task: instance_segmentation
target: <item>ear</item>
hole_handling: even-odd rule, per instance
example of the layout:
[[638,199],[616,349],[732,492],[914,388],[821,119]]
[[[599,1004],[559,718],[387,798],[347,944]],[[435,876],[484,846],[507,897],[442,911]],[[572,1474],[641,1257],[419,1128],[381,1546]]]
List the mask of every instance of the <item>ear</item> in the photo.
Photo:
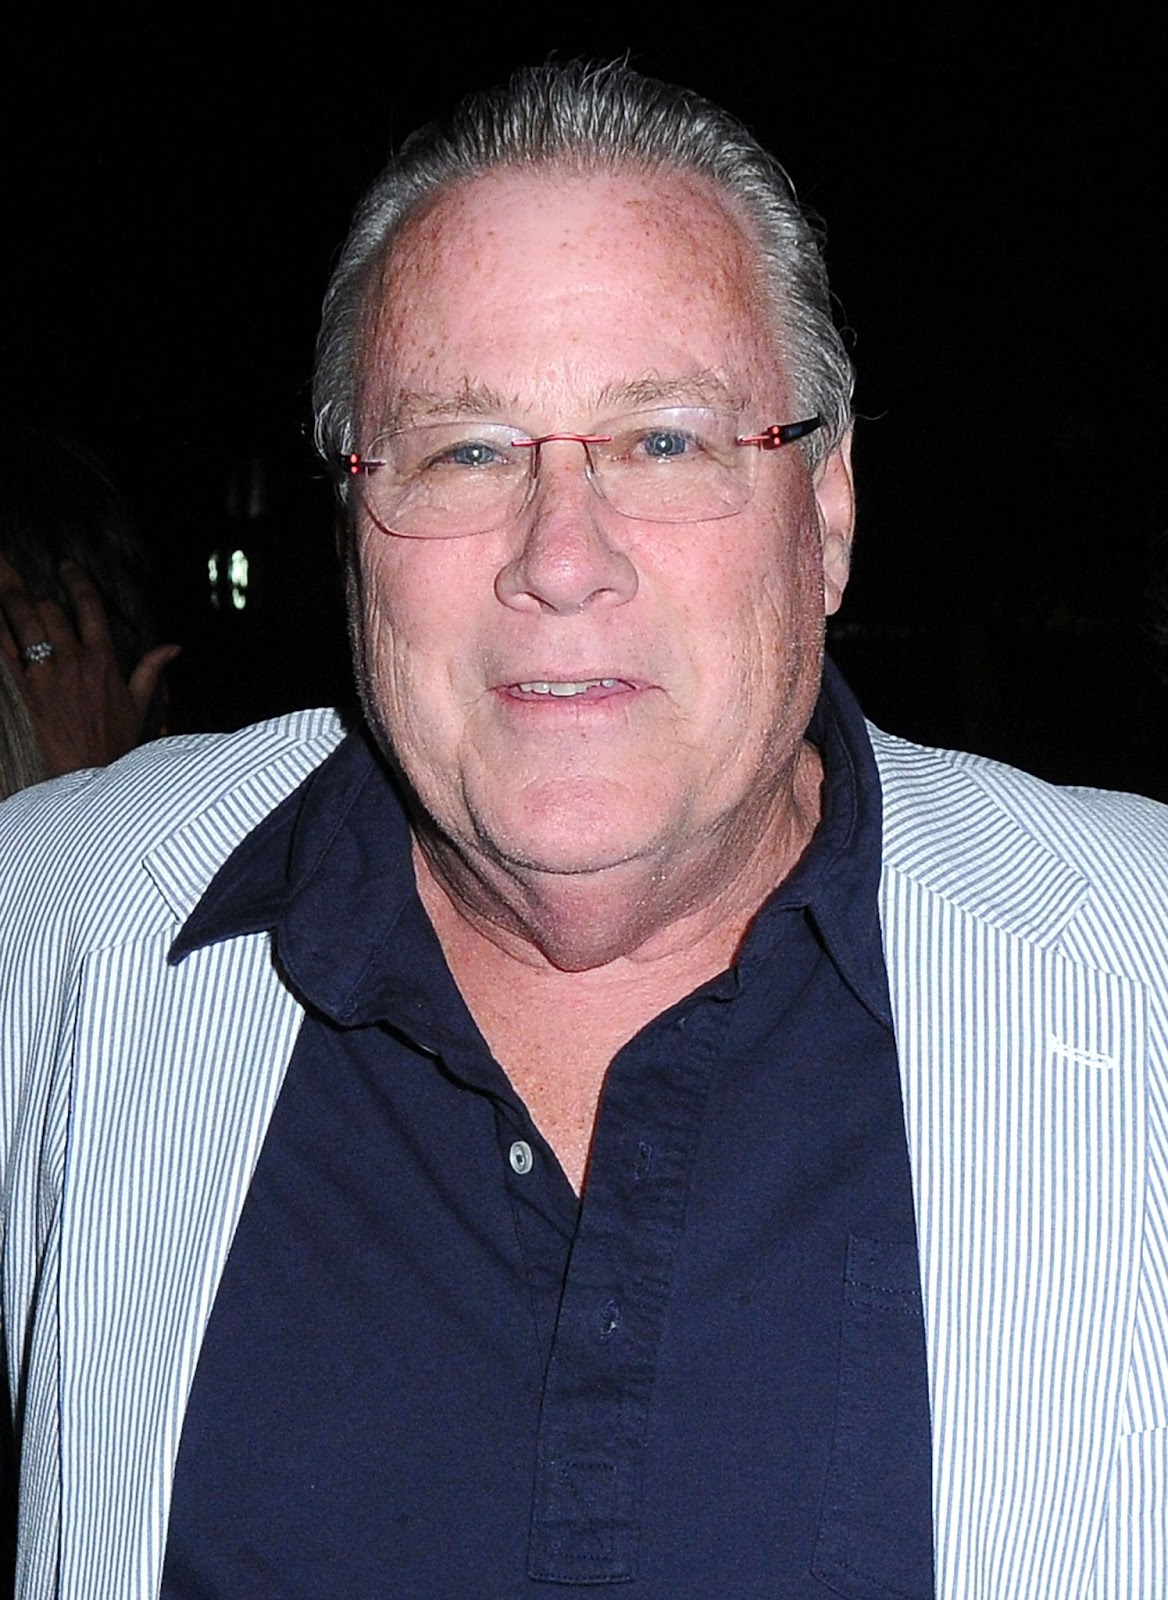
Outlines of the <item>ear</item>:
[[832,615],[838,610],[849,575],[855,512],[855,499],[851,455],[852,432],[850,428],[841,442],[816,468],[813,480],[815,495],[820,515],[824,585],[825,615]]

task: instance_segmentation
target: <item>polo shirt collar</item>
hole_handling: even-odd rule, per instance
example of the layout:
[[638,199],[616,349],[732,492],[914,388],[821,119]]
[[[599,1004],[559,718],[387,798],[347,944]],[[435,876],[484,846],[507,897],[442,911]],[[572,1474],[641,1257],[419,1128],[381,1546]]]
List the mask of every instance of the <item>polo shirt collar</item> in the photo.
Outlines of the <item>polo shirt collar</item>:
[[879,915],[879,892],[882,867],[882,810],[880,780],[864,718],[856,701],[833,663],[826,659],[820,696],[807,734],[819,751],[823,768],[820,822],[801,860],[761,909],[743,944],[738,964],[741,981],[747,981],[769,958],[780,935],[782,913],[804,908],[844,982],[875,1018],[888,1028],[893,1027]]

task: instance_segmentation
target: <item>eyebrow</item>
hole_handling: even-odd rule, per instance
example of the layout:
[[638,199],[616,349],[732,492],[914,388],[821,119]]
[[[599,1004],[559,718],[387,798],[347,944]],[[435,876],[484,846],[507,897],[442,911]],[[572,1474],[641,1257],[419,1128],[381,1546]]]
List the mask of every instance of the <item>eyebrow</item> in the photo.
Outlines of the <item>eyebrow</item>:
[[680,378],[665,378],[652,374],[617,383],[608,384],[600,392],[599,401],[602,406],[634,407],[681,406],[697,405],[735,411],[742,410],[744,398],[739,390],[733,388],[722,374],[712,368]]
[[481,385],[473,385],[467,380],[459,390],[445,394],[421,390],[401,391],[388,412],[382,427],[393,429],[433,420],[457,417],[488,417],[498,420],[507,414],[508,406],[498,392]]
[[[668,406],[700,406],[737,412],[744,408],[744,396],[719,372],[709,369],[681,377],[666,378],[653,373],[605,384],[590,409],[597,413]],[[511,421],[523,408],[517,395],[505,399],[497,390],[466,380],[456,391],[444,393],[422,390],[406,390],[399,392],[378,431],[385,431],[448,418],[472,417]]]

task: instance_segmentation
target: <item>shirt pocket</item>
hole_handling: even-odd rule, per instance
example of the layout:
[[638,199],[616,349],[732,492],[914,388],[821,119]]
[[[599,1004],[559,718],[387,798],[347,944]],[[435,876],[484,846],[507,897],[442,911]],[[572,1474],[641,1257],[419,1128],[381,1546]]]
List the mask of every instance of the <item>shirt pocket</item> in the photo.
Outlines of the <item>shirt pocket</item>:
[[934,1593],[930,1415],[917,1244],[878,1242],[854,1236],[849,1237],[844,1286],[837,1410],[823,1508],[812,1567],[813,1575],[845,1600],[930,1600]]

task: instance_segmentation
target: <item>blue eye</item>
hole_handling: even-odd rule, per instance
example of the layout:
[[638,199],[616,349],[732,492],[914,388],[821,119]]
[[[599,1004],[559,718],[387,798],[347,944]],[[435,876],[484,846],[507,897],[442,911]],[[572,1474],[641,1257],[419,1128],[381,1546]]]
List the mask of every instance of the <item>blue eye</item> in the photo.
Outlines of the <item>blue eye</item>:
[[438,457],[434,464],[476,469],[491,466],[504,459],[497,448],[480,440],[467,440],[452,446]]
[[688,435],[680,431],[666,430],[656,430],[645,435],[642,441],[644,455],[656,460],[668,460],[686,455],[689,451],[692,441]]

